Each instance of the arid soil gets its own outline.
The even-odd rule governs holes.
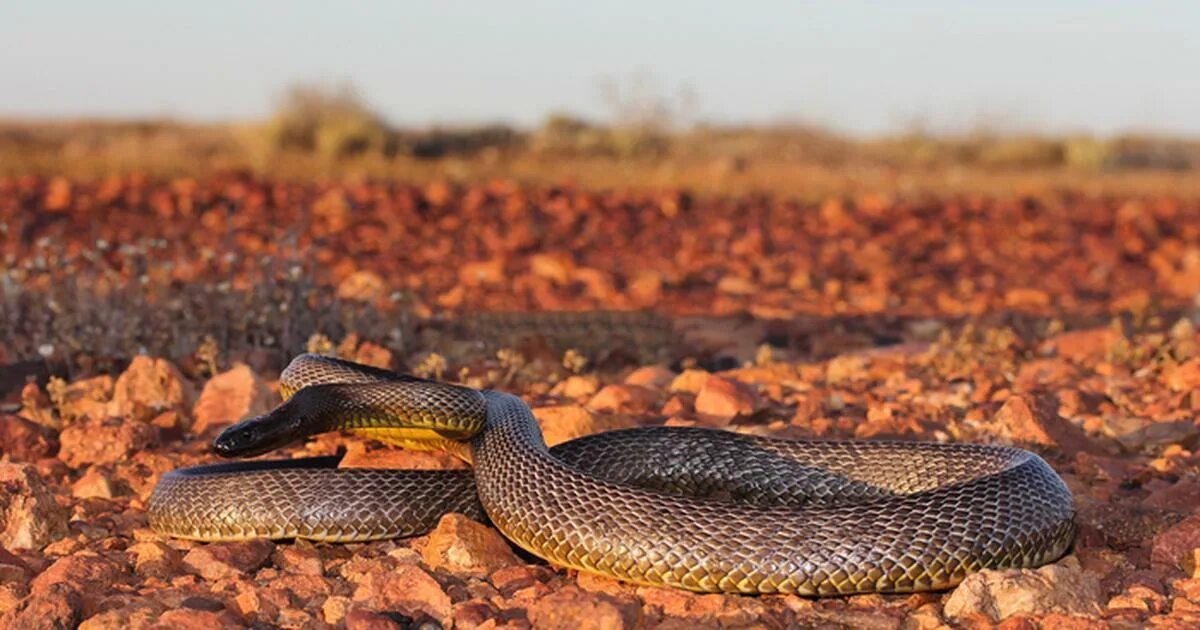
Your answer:
[[[109,628],[676,627],[1018,628],[1197,627],[1200,614],[1200,198],[1096,197],[1066,190],[995,197],[848,197],[807,204],[768,194],[721,198],[678,190],[596,193],[491,182],[469,187],[372,183],[287,184],[223,176],[202,181],[0,179],[0,608],[0,626]],[[779,437],[886,438],[1015,443],[1036,451],[1054,466],[1075,494],[1080,532],[1068,557],[1038,570],[981,572],[950,592],[823,599],[705,595],[631,585],[551,567],[509,545],[495,529],[450,514],[428,536],[350,546],[262,541],[202,544],[166,539],[149,530],[144,505],[158,476],[176,467],[214,461],[206,443],[223,427],[278,404],[277,373],[288,356],[306,349],[522,394],[552,444],[597,431],[636,425],[698,425]],[[668,318],[672,333],[650,339],[595,335],[564,347],[526,334],[481,340],[455,321],[478,310],[653,309]],[[345,466],[442,467],[462,465],[446,455],[406,452],[345,435],[326,435],[271,456],[345,453]]]

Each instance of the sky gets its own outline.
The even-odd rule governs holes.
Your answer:
[[[523,0],[418,2],[210,1],[202,2],[3,0],[0,4],[0,117],[170,117],[209,122],[267,117],[289,84],[349,82],[385,119],[402,126],[496,122],[532,126],[555,110],[603,120],[613,117],[612,88],[628,95],[636,85],[675,104],[680,122],[760,123],[803,122],[863,136],[922,128],[946,133],[979,130],[1112,134],[1132,131],[1200,135],[1200,2],[1009,1],[988,3],[911,0],[907,2],[660,1],[536,2]]]

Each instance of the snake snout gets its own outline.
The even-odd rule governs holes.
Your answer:
[[[222,457],[250,457],[262,454],[280,447],[301,437],[295,431],[298,421],[294,418],[278,417],[275,412],[260,416],[236,424],[226,428],[214,439],[210,449]]]

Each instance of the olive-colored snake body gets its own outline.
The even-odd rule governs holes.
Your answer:
[[[595,434],[547,449],[528,406],[518,397],[419,379],[337,360],[303,354],[280,377],[286,393],[297,392],[273,413],[227,428],[214,445],[222,454],[254,454],[318,432],[346,428],[395,442],[450,449],[473,463],[473,471],[424,471],[336,469],[336,458],[224,464],[179,470],[162,476],[149,502],[151,525],[158,531],[185,538],[219,540],[259,537],[352,541],[411,535],[429,530],[443,513],[454,511],[489,520],[514,543],[551,563],[641,584],[662,585],[707,592],[829,594],[917,591],[953,587],[969,573],[987,568],[1031,567],[1052,561],[1067,551],[1074,534],[1072,498],[1064,483],[1040,457],[1018,448],[967,444],[780,440],[698,428],[650,427]]]

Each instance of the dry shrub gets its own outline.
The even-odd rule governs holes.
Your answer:
[[[369,153],[391,155],[396,149],[396,134],[378,115],[371,111],[354,90],[346,85],[329,88],[311,85],[299,85],[290,89],[274,115],[260,130],[263,142],[267,148],[278,151],[316,152],[320,156],[330,159]]]

